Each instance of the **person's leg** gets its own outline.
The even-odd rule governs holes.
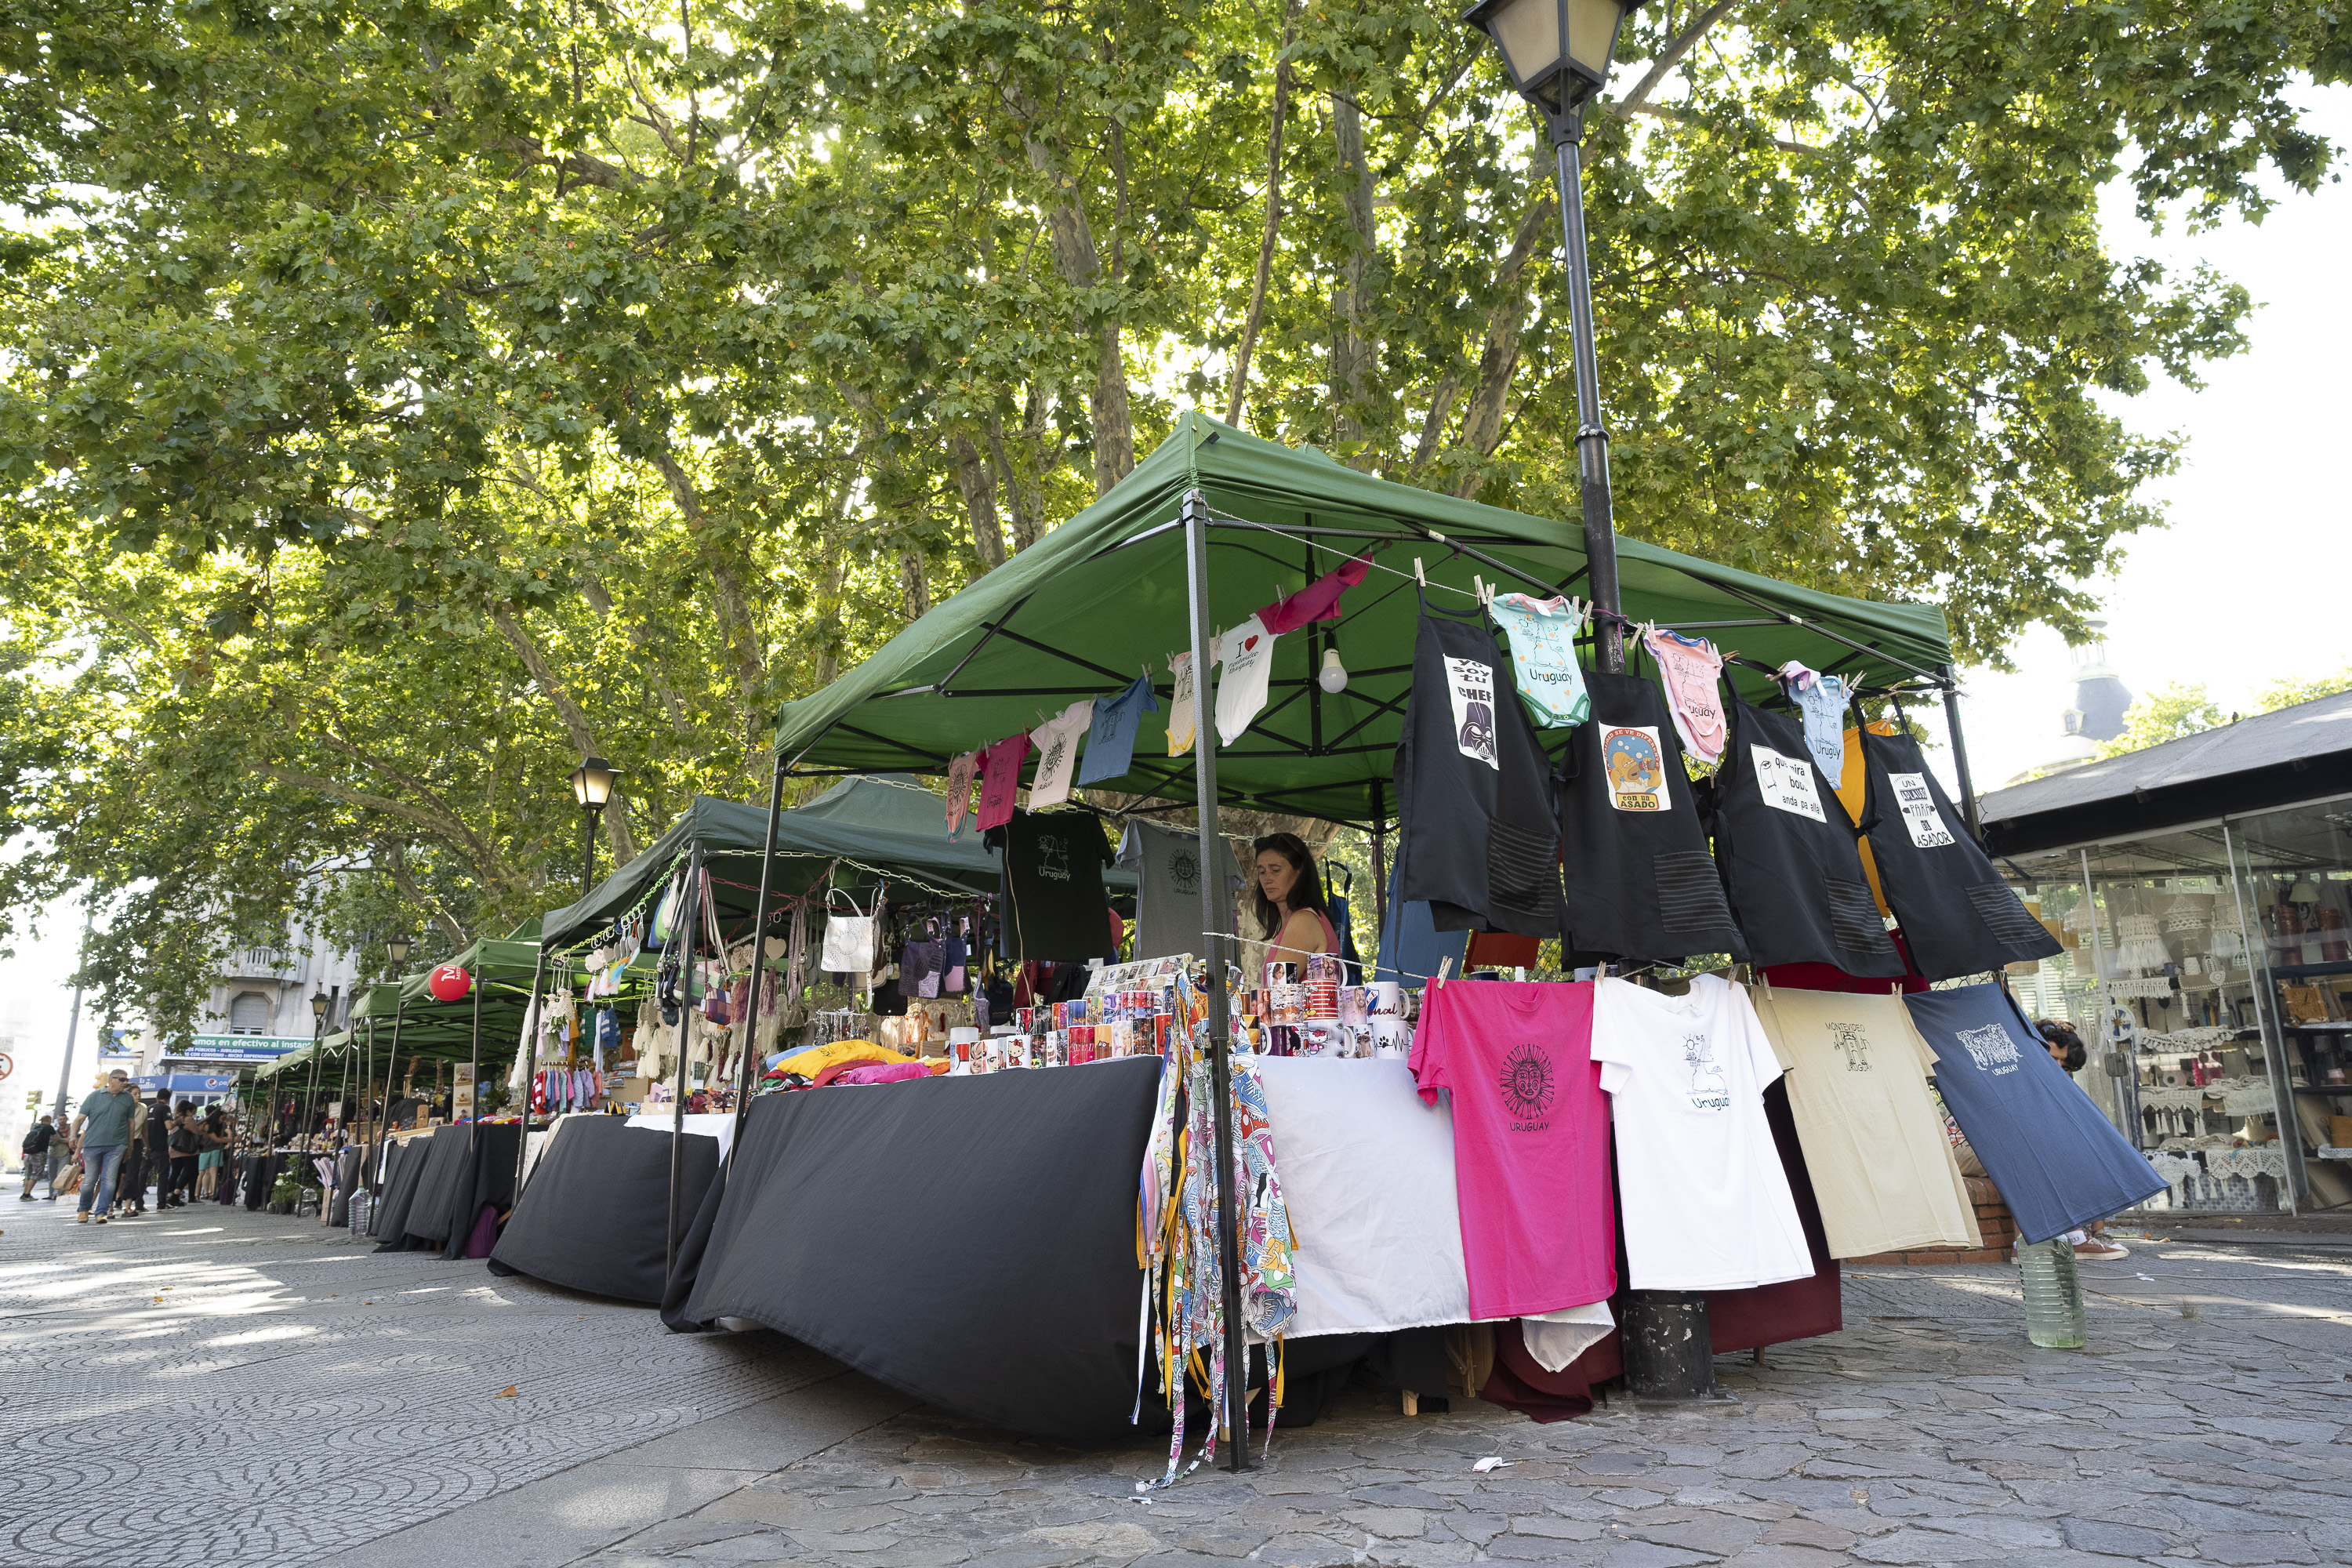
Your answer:
[[[174,1155],[172,1161],[172,1178],[174,1194],[174,1206],[184,1206],[187,1194],[194,1187],[197,1156],[194,1154]]]
[[[83,1154],[84,1176],[79,1208],[81,1214],[88,1215],[95,1205],[99,1224],[105,1223],[109,1213],[123,1152],[121,1145],[102,1148],[85,1148]]]
[[[172,1207],[175,1190],[173,1182],[174,1163],[167,1151],[155,1156],[157,1185],[157,1207],[159,1211]]]

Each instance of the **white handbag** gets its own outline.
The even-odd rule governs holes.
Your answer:
[[[854,900],[845,893],[840,896],[850,904],[850,913],[834,912],[828,909],[818,968],[826,972],[849,973],[861,981],[874,967],[877,921],[875,915],[857,911]]]

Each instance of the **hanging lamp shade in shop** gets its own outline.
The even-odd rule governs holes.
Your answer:
[[[469,994],[473,984],[472,978],[466,970],[455,963],[444,963],[432,970],[428,975],[427,987],[437,1000],[446,1003],[461,1000]]]

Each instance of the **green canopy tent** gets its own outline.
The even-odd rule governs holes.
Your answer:
[[[773,854],[768,855],[767,816],[756,805],[701,795],[663,837],[577,902],[545,915],[542,924],[551,952],[579,944],[650,900],[666,877],[698,849],[712,876],[712,897],[722,924],[749,926],[755,895],[751,880],[765,858],[777,887],[803,890],[833,872],[842,887],[867,889],[879,879],[913,879],[948,894],[993,894],[997,888],[1002,858],[972,832],[949,839],[941,797],[906,773],[845,779],[805,807],[779,814]],[[1106,881],[1132,888],[1132,873],[1111,873]]]
[[[1192,647],[1184,500],[1196,497],[1205,528],[1204,608],[1213,630],[1230,626],[1370,548],[1376,567],[1342,602],[1343,616],[1278,638],[1267,707],[1216,763],[1219,800],[1227,805],[1370,826],[1381,817],[1411,678],[1417,557],[1434,596],[1457,608],[1471,603],[1475,577],[1504,591],[1576,594],[1586,566],[1580,527],[1446,497],[1352,470],[1309,448],[1287,448],[1188,412],[1170,438],[1100,501],[919,619],[834,685],[782,710],[777,748],[794,775],[892,769],[938,775],[961,753],[1027,728],[1079,698],[1111,695],[1148,670],[1161,709],[1145,717],[1131,769],[1102,787],[1180,801],[1193,798],[1190,761],[1167,755],[1171,656]],[[1774,668],[1792,659],[1879,688],[1946,689],[1951,653],[1940,607],[1841,598],[1626,539],[1618,547],[1624,615],[1708,636],[1718,646]],[[1313,678],[1334,647],[1350,674],[1344,692],[1327,695]],[[1776,693],[1762,673],[1734,668],[1733,683],[1752,701]]]
[[[1590,569],[1580,527],[1454,499],[1352,470],[1309,448],[1288,448],[1187,412],[1168,440],[1094,506],[921,617],[842,679],[780,712],[775,778],[888,769],[943,774],[956,757],[1034,726],[1076,700],[1117,694],[1146,672],[1161,708],[1143,719],[1128,771],[1099,784],[1125,794],[1318,817],[1381,830],[1405,714],[1422,592],[1460,609],[1488,591],[1575,595]],[[1633,541],[1617,542],[1621,624],[1653,623],[1704,637],[1757,667],[1725,668],[1737,691],[1753,701],[1780,697],[1768,672],[1793,660],[1873,689],[1943,694],[1958,753],[1958,722],[1947,624],[1938,606],[1843,598]],[[1276,639],[1266,704],[1232,744],[1219,744],[1207,672],[1212,637],[1360,555],[1370,557],[1365,580],[1347,593],[1339,620],[1307,625]],[[1208,995],[1218,1171],[1233,1170],[1225,976],[1211,942]],[[1234,1191],[1221,1179],[1216,1198],[1229,1365],[1244,1365]],[[1189,694],[1196,740],[1181,756],[1168,754],[1171,656],[1183,651],[1201,678]],[[1202,878],[1202,931],[1223,931],[1231,915],[1217,879]],[[1349,673],[1343,690],[1328,693],[1317,678],[1334,651]],[[1228,1383],[1227,1426],[1244,1431],[1243,1377]],[[1203,863],[1217,857],[1215,811],[1198,812]],[[1958,781],[1976,827],[1964,760]]]

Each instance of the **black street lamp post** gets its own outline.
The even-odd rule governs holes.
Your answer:
[[[1591,291],[1581,191],[1580,145],[1585,110],[1604,86],[1622,22],[1643,0],[1484,0],[1463,18],[1493,38],[1514,85],[1542,118],[1554,143],[1562,219],[1579,425],[1577,437],[1584,540],[1594,605],[1612,616],[1621,612],[1605,426],[1602,421],[1593,332]],[[1639,1398],[1683,1402],[1720,1400],[1712,1377],[1712,1346],[1705,1296],[1699,1292],[1632,1290],[1619,1329],[1628,1389]],[[1594,628],[1601,666],[1612,673],[1623,669],[1622,626],[1601,617]]]
[[[1555,146],[1567,270],[1579,427],[1577,437],[1583,531],[1593,605],[1613,616],[1621,610],[1605,427],[1602,422],[1594,345],[1591,285],[1581,194],[1580,145],[1585,108],[1604,85],[1622,23],[1643,0],[1484,0],[1462,19],[1492,37],[1515,86],[1542,117]],[[1622,627],[1603,617],[1594,626],[1601,665],[1612,672],[1622,670]]]
[[[571,774],[571,782],[583,818],[583,863],[582,891],[583,898],[593,887],[594,832],[621,773],[602,757],[590,756]]]

